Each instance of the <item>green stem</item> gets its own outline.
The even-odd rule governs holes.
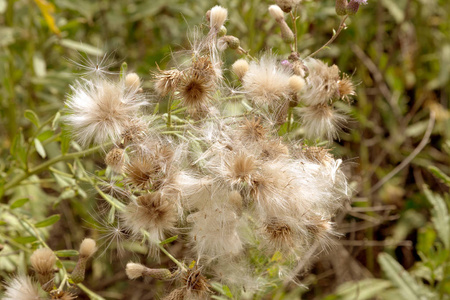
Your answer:
[[[170,128],[171,128],[171,112],[173,111],[171,111],[173,99],[172,95],[170,95],[168,102],[167,115],[168,113],[167,118],[167,127]]]
[[[51,117],[42,124],[36,129],[36,131],[33,136],[29,139],[29,141],[26,153],[26,162],[25,162],[27,172],[29,169],[29,160],[31,153],[32,146],[34,142],[34,139],[37,138],[37,137],[44,127],[51,122],[54,118],[55,117]]]
[[[35,174],[37,174],[46,170],[51,166],[59,162],[72,159],[83,156],[92,154],[97,152],[106,145],[100,145],[83,151],[81,151],[68,154],[64,154],[60,155],[41,164],[29,170],[21,175],[16,177],[4,186],[5,191],[14,187],[18,185],[22,180],[26,179]]]
[[[92,291],[88,288],[82,284],[80,283],[76,285],[87,294],[91,300],[105,300],[105,298],[104,298]]]
[[[348,17],[348,15],[347,15],[342,18],[342,19],[339,27],[337,31],[327,43],[326,43],[320,48],[316,51],[306,57],[312,57],[318,53],[332,43],[338,36],[343,29],[344,29],[345,25],[345,21]]]

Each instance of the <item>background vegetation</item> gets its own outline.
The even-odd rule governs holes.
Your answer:
[[[350,108],[353,121],[333,146],[333,152],[344,159],[353,190],[352,203],[335,219],[343,236],[329,255],[321,255],[308,273],[300,274],[301,286],[280,286],[265,292],[267,299],[323,299],[361,299],[401,297],[407,299],[450,299],[450,219],[448,215],[450,174],[450,2],[446,0],[371,0],[346,22],[348,27],[329,48],[318,56],[338,65],[343,72],[353,74],[353,80],[358,84],[356,100]],[[84,182],[85,172],[95,173],[104,166],[100,155],[66,155],[76,152],[58,118],[75,73],[83,72],[71,60],[78,62],[83,52],[94,58],[110,52],[117,63],[111,69],[118,70],[123,60],[143,78],[146,90],[152,88],[150,71],[156,69],[156,63],[163,67],[170,62],[170,52],[189,47],[187,33],[204,20],[204,13],[214,5],[219,4],[229,9],[228,33],[240,37],[242,46],[256,56],[263,50],[272,49],[280,54],[289,55],[288,46],[282,43],[276,23],[268,16],[267,7],[273,2],[266,0],[189,1],[175,0],[74,1],[68,0],[0,0],[0,198],[0,277],[5,278],[12,273],[28,271],[28,257],[41,237],[53,249],[76,249],[85,235],[102,239],[96,212],[101,202],[91,184]],[[92,263],[85,285],[107,299],[151,299],[163,294],[166,287],[157,282],[128,281],[123,268],[133,255],[126,252],[117,260],[117,249],[112,245]],[[332,0],[303,0],[298,24],[299,50],[304,57],[325,43],[339,24]],[[181,258],[183,250],[176,242],[170,250]],[[232,63],[239,55],[227,52],[226,62]],[[133,251],[146,259],[145,250],[133,246]],[[171,265],[170,261],[162,258],[161,265]],[[72,174],[71,178],[57,174],[62,172]],[[150,260],[147,265],[160,265]]]

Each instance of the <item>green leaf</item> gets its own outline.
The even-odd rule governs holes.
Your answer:
[[[54,132],[51,130],[47,130],[41,133],[37,136],[37,139],[42,142],[48,139],[54,135]]]
[[[339,300],[352,300],[356,299],[361,300],[371,299],[375,297],[385,290],[391,287],[391,283],[389,281],[380,279],[365,279],[360,281],[354,282],[349,282],[345,283],[338,287],[336,294],[337,294]]]
[[[66,154],[68,151],[70,147],[71,136],[70,132],[63,128],[61,134],[61,152],[62,154]]]
[[[173,236],[161,242],[160,241],[160,245],[164,245],[172,242],[178,239],[178,235],[174,235],[176,236]]]
[[[40,124],[39,119],[35,112],[31,110],[26,110],[24,114],[25,117],[32,122],[35,126],[39,128]]]
[[[450,186],[450,177],[448,176],[439,169],[437,167],[433,166],[429,166],[428,168],[430,172],[431,172],[437,177],[440,179],[446,184]]]
[[[72,250],[60,250],[53,252],[59,257],[67,257],[78,256],[79,254],[79,252],[71,249]]]
[[[33,236],[25,236],[23,237],[19,237],[12,239],[16,242],[21,244],[25,244],[32,243],[38,240],[37,239],[37,238]]]
[[[42,221],[38,222],[34,225],[36,228],[45,227],[51,226],[52,225],[58,221],[59,221],[60,217],[60,215],[58,214],[54,215],[53,215],[47,218]]]
[[[432,221],[435,228],[440,238],[445,245],[446,249],[450,249],[450,218],[447,206],[444,200],[440,195],[433,193],[429,190],[427,186],[424,187],[424,192],[428,200],[432,205],[433,207],[431,211],[432,215]]]
[[[29,200],[29,198],[20,198],[22,199],[18,199],[14,201],[10,204],[10,209],[20,208],[21,207],[26,204]]]
[[[419,298],[421,288],[414,278],[393,258],[389,254],[385,253],[380,253],[378,256],[378,261],[381,267],[394,286],[398,287],[401,294],[405,299],[412,300],[420,300],[420,296]]]
[[[36,52],[33,57],[33,68],[35,73],[37,77],[45,77],[46,75],[46,63],[42,56],[39,52]]]
[[[56,129],[58,125],[59,120],[61,116],[61,115],[60,111],[58,111],[55,116],[52,122],[52,130],[56,130]]]
[[[86,44],[78,42],[68,39],[62,39],[60,43],[62,46],[75,50],[83,52],[87,54],[93,55],[100,56],[104,54],[104,52],[100,49],[91,45]]]
[[[36,150],[38,153],[42,158],[46,158],[46,154],[45,150],[43,146],[39,140],[40,139],[35,138],[34,141],[35,146]]]

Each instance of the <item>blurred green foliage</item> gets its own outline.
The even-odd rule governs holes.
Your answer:
[[[278,283],[269,291],[274,299],[322,298],[327,294],[329,299],[411,298],[448,299],[450,275],[448,229],[448,177],[450,173],[450,2],[446,0],[371,0],[348,20],[347,27],[330,47],[318,56],[338,65],[343,72],[350,73],[358,86],[355,104],[347,107],[354,119],[332,151],[345,159],[354,194],[352,207],[348,207],[336,221],[343,235],[342,243],[330,258],[324,257],[299,279],[309,287],[286,288]],[[64,99],[75,74],[82,72],[72,61],[78,62],[88,55],[95,62],[109,52],[116,62],[112,69],[118,71],[123,60],[144,79],[144,88],[152,90],[150,71],[158,64],[163,67],[170,63],[172,52],[189,48],[189,37],[196,25],[204,21],[204,12],[217,3],[229,9],[228,33],[240,38],[242,46],[255,56],[268,48],[286,57],[289,53],[288,46],[283,44],[276,23],[268,17],[267,7],[272,1],[252,0],[205,1],[157,0],[94,1],[80,0],[0,0],[0,197],[0,243],[5,247],[0,254],[0,276],[4,278],[12,272],[27,271],[29,255],[40,238],[56,250],[75,249],[84,236],[102,234],[89,228],[97,226],[99,217],[91,214],[96,208],[96,192],[85,174],[95,173],[102,162],[95,156],[87,156],[71,142],[60,120]],[[94,261],[86,285],[108,299],[148,299],[164,294],[165,287],[156,281],[146,284],[127,281],[123,268],[130,255],[120,258],[121,264],[109,264],[117,249],[111,247],[105,255]],[[340,22],[334,11],[334,1],[303,0],[298,27],[300,52],[303,57],[320,47],[331,37]],[[432,114],[436,121],[419,154],[414,153],[426,133]],[[232,293],[220,284],[213,287],[226,298]],[[413,153],[412,161],[399,171],[394,169]],[[145,261],[145,250],[133,245],[124,245],[143,256]],[[238,54],[226,52],[228,65],[238,58]],[[171,252],[182,255],[183,249],[172,247]],[[70,260],[64,260],[67,268],[74,267]],[[160,264],[171,265],[164,257]],[[410,239],[412,246],[402,243]]]

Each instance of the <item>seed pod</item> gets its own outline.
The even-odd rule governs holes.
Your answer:
[[[97,251],[96,242],[91,239],[87,238],[85,239],[84,239],[80,246],[80,252],[79,250],[80,255],[77,263],[71,275],[71,278],[74,283],[79,283],[84,282],[86,265],[89,258]]]

